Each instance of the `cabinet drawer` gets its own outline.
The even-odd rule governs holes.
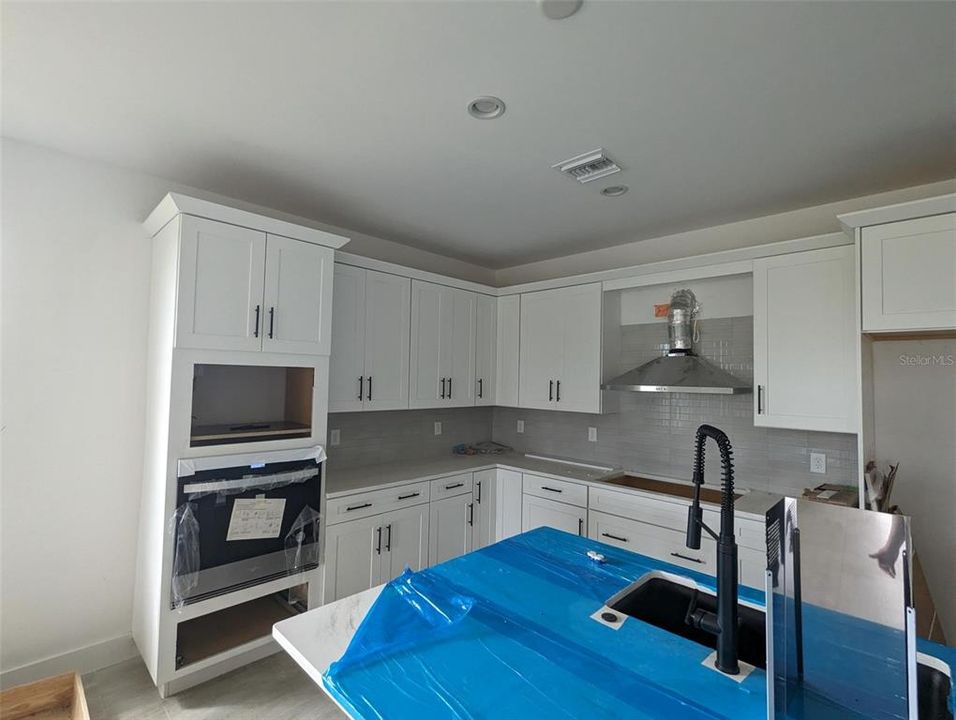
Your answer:
[[[590,491],[590,508],[596,510],[682,532],[686,531],[687,515],[690,502],[678,502],[658,499],[639,494],[627,493],[601,488],[592,487]],[[703,508],[703,521],[716,531],[719,529],[720,519],[718,511]]]
[[[431,481],[431,500],[438,500],[449,497],[465,494],[471,494],[473,486],[473,473],[463,473],[435,479]]]
[[[327,500],[326,506],[327,514],[327,524],[331,525],[341,522],[370,516],[397,509],[429,502],[429,483],[422,482],[378,490]]]
[[[687,548],[685,542],[686,537],[684,532],[610,515],[600,512],[590,511],[589,516],[589,537],[596,540],[676,565],[708,574],[714,574],[716,561],[716,544],[708,538],[702,538],[701,547],[698,551]]]
[[[588,502],[588,486],[565,481],[528,474],[523,474],[523,493],[582,507],[586,507]]]

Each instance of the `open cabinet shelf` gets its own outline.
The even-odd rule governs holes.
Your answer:
[[[179,623],[177,629],[176,668],[180,669],[269,636],[275,623],[305,611],[308,585],[302,584],[280,592],[274,593]]]

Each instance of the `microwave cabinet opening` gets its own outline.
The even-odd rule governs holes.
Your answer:
[[[196,364],[193,371],[192,414],[190,447],[198,447],[285,439],[310,438],[312,431],[314,369],[310,367],[290,367]]]

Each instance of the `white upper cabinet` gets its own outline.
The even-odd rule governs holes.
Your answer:
[[[853,247],[843,246],[754,260],[754,424],[760,426],[836,432],[856,432],[856,395],[858,382],[856,369]]]
[[[409,336],[410,328],[410,279],[336,263],[334,274],[334,311],[332,325],[332,349],[330,361],[330,412],[403,409],[408,407]]]
[[[476,293],[413,279],[411,286],[411,334],[409,406],[415,408],[474,405],[476,392],[475,371],[476,312]]]
[[[331,338],[333,251],[327,248],[279,236],[268,235],[266,246],[265,280],[263,309],[264,316],[262,349],[266,351],[322,355],[329,355]]]
[[[266,233],[184,214],[182,218],[176,332],[176,347],[230,350],[257,350],[261,348],[266,240]]]
[[[497,302],[495,297],[479,294],[476,298],[475,387],[475,405],[494,405],[496,401],[497,345],[496,327],[497,323]]]
[[[601,286],[598,282],[570,287],[523,294],[520,301],[519,402],[521,407],[597,413],[601,411]]]
[[[495,405],[517,407],[519,403],[519,337],[520,315],[520,295],[501,296],[497,300],[496,345]]]
[[[862,228],[861,236],[862,328],[864,332],[931,330],[947,330],[956,328],[956,214],[951,213]]]
[[[333,297],[332,338],[329,380],[329,412],[344,412],[362,410],[364,405],[366,323],[366,270],[342,264],[335,264],[333,279]]]
[[[328,355],[331,342],[331,318],[333,249],[212,220],[182,215],[177,312],[176,347],[188,348],[282,352],[302,354]]]

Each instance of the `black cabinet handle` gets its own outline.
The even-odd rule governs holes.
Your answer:
[[[363,399],[364,391],[363,392],[364,384],[364,376],[359,376],[358,380],[359,384],[359,388],[358,399],[361,400]]]
[[[763,414],[763,386],[758,384],[757,389],[757,414]]]
[[[418,492],[413,492],[415,493],[411,493],[403,495],[399,495],[397,498],[399,501],[408,499],[416,497],[417,497],[421,494]]]
[[[474,522],[474,503],[469,503],[468,508],[469,512],[468,523],[469,526],[473,526]]]
[[[446,490],[449,490],[458,488],[463,487],[464,484],[459,482],[459,483],[444,486]]]
[[[372,507],[372,503],[363,503],[363,504],[352,506],[346,506],[346,512],[365,508]]]
[[[441,378],[441,399],[445,399],[446,395],[446,389],[445,391],[446,382],[446,378]]]
[[[385,548],[387,552],[390,552],[391,548],[392,525],[388,524],[386,527],[387,532]]]
[[[254,337],[258,338],[259,336],[260,315],[261,307],[258,303],[255,308],[255,320]]]
[[[562,493],[563,491],[562,489],[558,489],[547,486],[541,486],[541,489],[544,490],[556,493]]]
[[[704,561],[675,552],[670,553],[671,556],[679,558],[699,564],[704,564]]]
[[[582,518],[578,518],[578,534],[579,536],[583,536],[584,532],[583,534],[584,521]]]
[[[448,378],[448,399],[452,399],[453,395],[452,394],[452,378]]]
[[[370,401],[372,400],[372,376],[368,376],[367,389],[367,400]]]
[[[479,377],[478,382],[478,397],[479,399],[483,398],[483,379]]]
[[[381,526],[376,529],[377,535],[377,540],[376,553],[381,554],[382,530]]]
[[[554,388],[554,382],[553,380],[549,380],[549,402],[554,400],[554,396],[553,392]]]
[[[481,502],[481,491],[482,481],[478,481],[476,484],[477,489],[476,502],[480,504]]]
[[[560,389],[561,381],[559,380],[557,381],[556,382],[556,396],[555,398],[556,402],[560,402]]]
[[[271,340],[274,336],[274,323],[275,311],[274,307],[270,307],[269,313],[270,319],[270,324],[268,336]]]
[[[628,539],[623,537],[617,536],[609,533],[603,532],[601,534],[602,536],[622,542],[627,543]]]

